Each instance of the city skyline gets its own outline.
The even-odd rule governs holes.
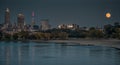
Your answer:
[[[93,26],[100,26],[100,27],[104,25],[105,24],[109,24],[116,22],[120,22],[120,10],[119,8],[120,2],[119,0],[113,1],[111,0],[107,1],[107,0],[101,1],[91,0],[93,1],[82,0],[79,1],[77,0],[72,1],[72,0],[67,1],[69,0],[62,1],[64,0],[59,1],[51,0],[52,1],[46,0],[29,0],[31,1],[25,0],[18,1],[14,0],[11,1],[7,0],[1,0],[0,3],[0,23],[3,23],[4,21],[4,17],[6,8],[9,8],[10,10],[10,18],[12,23],[17,22],[17,16],[19,13],[23,13],[25,16],[25,21],[27,24],[31,24],[32,19],[32,15],[31,15],[34,10],[34,19],[36,23],[36,24],[40,24],[40,20],[43,19],[49,19],[52,27],[55,27],[60,24],[72,24],[72,23],[80,25],[81,27],[84,26],[88,26],[86,27]],[[111,18],[109,19],[106,18],[105,15],[108,12],[112,13],[111,14]]]

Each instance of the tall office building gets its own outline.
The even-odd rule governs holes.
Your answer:
[[[47,19],[42,19],[41,22],[41,30],[46,30],[50,29],[51,25],[50,27],[49,20]]]
[[[35,25],[35,21],[34,17],[35,15],[33,11],[32,14],[32,20],[31,25],[34,26]]]
[[[5,12],[5,20],[4,24],[7,25],[11,24],[10,23],[10,11],[8,7]]]
[[[24,20],[25,18],[23,14],[18,14],[17,20],[18,28],[20,29],[24,29]]]

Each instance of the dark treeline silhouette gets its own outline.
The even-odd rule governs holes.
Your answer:
[[[12,34],[5,33],[1,31],[0,32],[0,40],[45,40],[58,39],[62,39],[77,38],[90,38],[95,39],[104,38],[106,39],[111,38],[120,39],[120,25],[117,21],[115,24],[114,22],[114,25],[109,24],[105,25],[104,24],[104,29],[100,30],[102,29],[98,29],[94,27],[90,27],[88,30],[74,29],[76,30],[66,29],[56,29],[54,28],[49,30],[43,31],[39,31],[33,32],[23,31]]]

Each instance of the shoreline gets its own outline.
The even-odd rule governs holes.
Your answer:
[[[114,39],[71,39],[73,40],[69,39],[67,40],[31,40],[29,41],[36,42],[47,42],[60,43],[75,43],[83,45],[88,45],[101,46],[112,47],[113,48],[120,49],[120,40]]]
[[[36,42],[40,43],[42,42],[49,43],[49,42],[56,43],[74,43],[82,45],[91,46],[104,46],[118,49],[120,50],[120,40],[116,39],[84,39],[80,38],[82,39],[74,39],[60,40],[0,40],[3,41],[8,41],[6,42],[13,41],[17,41],[15,42],[20,41],[25,41],[23,42],[27,41],[30,42],[28,41],[32,42]]]

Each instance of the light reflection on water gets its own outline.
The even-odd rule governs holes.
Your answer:
[[[0,65],[120,65],[120,50],[118,50],[114,48],[105,47],[95,46],[86,46],[78,44],[70,43],[43,43],[27,42],[0,42]]]

